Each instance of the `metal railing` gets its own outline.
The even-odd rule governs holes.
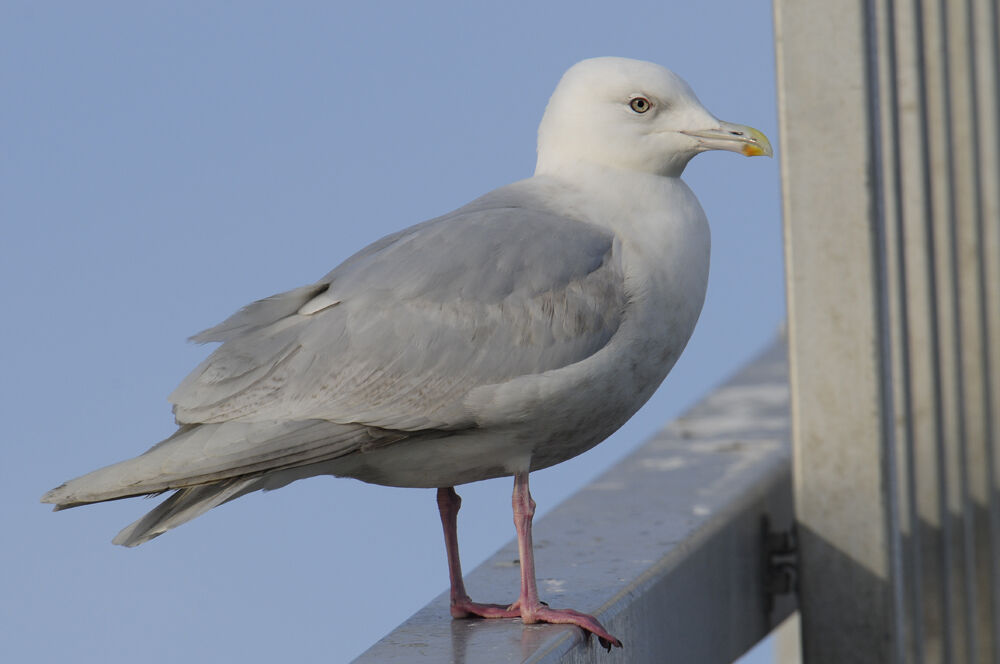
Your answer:
[[[848,3],[825,0],[775,0],[794,446],[795,501],[801,547],[800,594],[805,662],[999,663],[1000,659],[1000,470],[1000,202],[1000,21],[996,0],[866,0]]]

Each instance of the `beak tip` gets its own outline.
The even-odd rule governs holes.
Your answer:
[[[747,127],[747,132],[753,141],[744,144],[742,152],[745,156],[760,156],[773,157],[773,151],[770,143],[766,136],[758,130],[751,127]]]
[[[773,157],[773,151],[768,147],[749,145],[744,148],[742,152],[745,156],[752,157],[758,156]]]

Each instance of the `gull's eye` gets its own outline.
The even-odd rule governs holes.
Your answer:
[[[651,107],[651,103],[646,97],[636,97],[631,99],[629,104],[631,109],[635,112],[641,114],[646,113]]]

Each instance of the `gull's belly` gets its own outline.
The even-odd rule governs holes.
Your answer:
[[[653,308],[651,302],[648,312],[633,326],[641,331],[633,336],[628,329],[620,347],[611,347],[607,358],[596,358],[592,375],[563,395],[561,414],[550,426],[552,435],[535,449],[532,459],[532,469],[544,468],[564,461],[586,451],[612,434],[634,415],[649,399],[673,367],[691,336],[701,308],[704,292],[703,286],[699,293],[691,293],[686,307],[675,301],[667,307]],[[672,311],[672,316],[659,315],[664,311]]]

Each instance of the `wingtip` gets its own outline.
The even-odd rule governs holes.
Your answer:
[[[134,548],[156,537],[162,533],[158,532],[138,537],[135,536],[135,523],[120,531],[111,541],[112,544],[129,548]]]
[[[74,480],[65,483],[49,491],[42,496],[40,500],[41,503],[54,505],[53,510],[55,512],[115,498],[94,498],[81,493],[79,484]]]
[[[66,494],[65,489],[66,485],[64,484],[49,491],[41,497],[40,502],[44,504],[53,504],[52,512],[56,512],[86,504],[86,502],[75,501]]]
[[[41,497],[40,502],[48,504],[55,504],[54,512],[60,510],[59,504],[63,502],[59,497],[59,494],[64,491],[66,484],[63,484],[48,491]]]
[[[212,334],[215,328],[209,328],[196,334],[192,335],[187,338],[187,342],[202,345],[215,340]]]

